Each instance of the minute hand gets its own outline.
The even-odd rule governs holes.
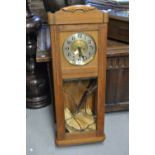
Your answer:
[[[79,55],[79,57],[83,57],[83,54],[80,47],[78,47]]]

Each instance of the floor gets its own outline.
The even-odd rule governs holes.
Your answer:
[[[27,155],[128,155],[129,153],[129,113],[127,112],[120,112],[106,113],[105,118],[105,129],[106,139],[105,141],[101,143],[89,144],[74,146],[62,147],[57,147],[54,140],[55,138],[55,134],[53,115],[52,105],[47,106],[47,107],[35,110],[29,109],[27,109],[27,117],[26,121],[27,127],[26,135],[27,139],[27,144],[26,148],[27,152]]]

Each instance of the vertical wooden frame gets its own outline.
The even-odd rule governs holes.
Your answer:
[[[91,8],[84,6],[73,7],[69,7],[65,10],[57,12],[59,13],[54,14],[48,13],[48,21],[50,25],[52,52],[51,50],[53,72],[54,88],[56,119],[56,132],[57,130],[56,139],[56,144],[61,145],[66,145],[86,143],[102,141],[106,138],[103,132],[104,126],[105,97],[106,63],[106,52],[107,30],[107,26],[108,18],[107,13],[103,14],[96,9],[91,7]],[[77,32],[79,31],[83,32],[88,31],[96,31],[98,36],[97,63],[97,71],[95,75],[92,70],[86,74],[84,73],[76,73],[73,78],[77,77],[79,78],[86,77],[88,78],[97,77],[98,84],[97,93],[97,118],[96,123],[97,127],[96,131],[87,133],[88,132],[72,134],[70,133],[65,134],[64,104],[63,102],[62,83],[65,78],[71,78],[68,76],[64,76],[62,69],[60,42],[60,32]],[[68,11],[71,16],[73,12],[78,10],[83,11],[84,8],[84,11],[82,15],[84,14],[84,18],[79,19],[79,14],[75,14],[74,18],[70,21],[67,21],[65,18],[66,13],[64,11]],[[93,15],[93,11],[91,13],[92,9],[97,16],[93,20],[85,14],[89,9],[91,15]],[[69,17],[68,13],[66,17]],[[73,24],[77,24],[76,26]]]
[[[100,24],[99,27],[99,33],[98,37],[100,46],[99,45],[98,60],[98,92],[97,101],[98,99],[97,108],[97,117],[98,115],[97,122],[97,136],[103,136],[105,139],[104,130],[104,121],[105,105],[105,92],[106,76],[106,52],[107,36],[107,24]],[[101,108],[102,107],[104,108]]]
[[[60,140],[64,139],[65,135],[64,120],[64,108],[62,102],[63,104],[62,97],[62,78],[61,67],[60,52],[58,52],[59,50],[58,42],[57,40],[59,36],[57,35],[58,31],[56,26],[52,26],[50,27],[51,33],[51,41],[52,49],[51,54],[53,58],[52,64],[53,70],[54,89],[55,104],[56,118],[56,130],[57,128],[56,136],[58,140]]]

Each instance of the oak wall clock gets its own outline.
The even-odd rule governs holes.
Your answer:
[[[68,145],[103,141],[105,139],[104,130],[104,113],[105,95],[106,61],[106,54],[107,32],[108,15],[107,12],[102,12],[93,7],[81,5],[77,5],[75,6],[65,7],[58,11],[53,14],[49,12],[48,15],[48,22],[50,26],[51,39],[52,51],[51,50],[53,72],[55,104],[56,118],[56,144],[61,145]]]

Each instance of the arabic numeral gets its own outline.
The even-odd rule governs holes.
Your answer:
[[[72,36],[72,41],[76,40],[75,39],[75,36]]]
[[[65,47],[65,51],[66,49],[68,52],[69,48],[70,47]]]
[[[68,51],[67,56],[70,57],[71,55],[70,51],[69,53]]]
[[[93,50],[94,48],[91,44],[89,47]]]
[[[71,45],[69,44],[73,43],[69,40],[67,42],[67,44]]]
[[[78,38],[82,38],[82,33],[78,33]]]
[[[83,56],[83,60],[87,60],[87,57],[85,56]]]
[[[91,40],[88,40],[88,44],[91,44]]]
[[[73,57],[72,59],[73,63],[75,60]]]

